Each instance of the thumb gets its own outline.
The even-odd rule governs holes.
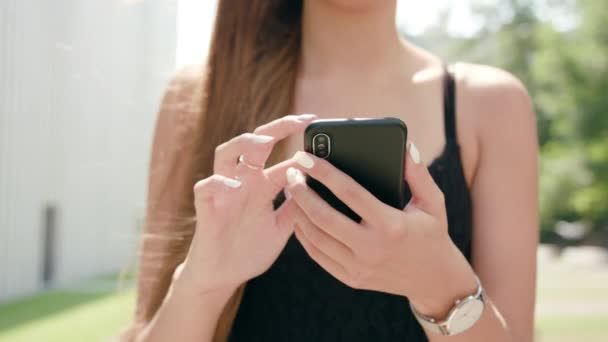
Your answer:
[[[439,188],[432,177],[426,165],[422,162],[419,150],[412,141],[408,144],[405,162],[405,179],[410,189],[412,196],[411,200],[405,208],[405,211],[418,209],[434,216],[439,216],[443,211],[445,206],[443,193]]]
[[[279,230],[278,235],[281,240],[286,240],[290,237],[294,230],[295,226],[295,217],[299,208],[296,202],[286,193],[287,198],[275,212],[276,218],[276,223]]]

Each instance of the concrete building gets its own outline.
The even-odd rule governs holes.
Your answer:
[[[177,0],[1,0],[0,5],[0,302],[33,293],[49,285],[60,285],[103,273],[114,272],[135,262],[138,232],[142,223],[151,135],[162,91],[175,67]]]

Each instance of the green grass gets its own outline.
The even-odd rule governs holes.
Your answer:
[[[73,290],[60,290],[50,291],[36,296],[0,306],[0,342],[108,341],[127,325],[132,316],[134,304],[134,293],[133,289],[117,291],[113,289],[116,282],[115,277],[105,277],[97,280]],[[608,288],[603,284],[608,284],[608,269],[600,270],[588,270],[548,267],[542,266],[539,275],[538,306],[539,312],[536,319],[536,328],[537,342],[601,342],[608,341],[608,304]]]
[[[605,342],[608,338],[608,315],[602,316],[593,316],[572,317],[544,318],[539,318],[536,325],[537,339],[540,342]]]
[[[39,296],[5,305],[0,306],[0,342],[35,342],[42,341],[46,342],[87,341],[106,341],[112,339],[127,323],[132,315],[134,303],[133,291],[90,293],[60,291],[53,291]]]

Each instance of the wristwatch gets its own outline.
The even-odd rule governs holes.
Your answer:
[[[475,276],[477,284],[477,290],[475,294],[456,301],[454,306],[449,312],[446,319],[439,321],[433,318],[427,317],[417,312],[410,302],[410,307],[414,315],[420,324],[426,329],[435,333],[446,336],[451,336],[459,334],[471,328],[481,317],[485,308],[486,300],[485,294],[479,278]]]

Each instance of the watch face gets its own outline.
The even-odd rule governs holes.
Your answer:
[[[453,313],[452,317],[449,318],[448,329],[452,334],[458,334],[467,330],[473,326],[480,318],[483,312],[484,307],[484,303],[480,300],[473,297],[469,297],[461,302],[457,309]]]

